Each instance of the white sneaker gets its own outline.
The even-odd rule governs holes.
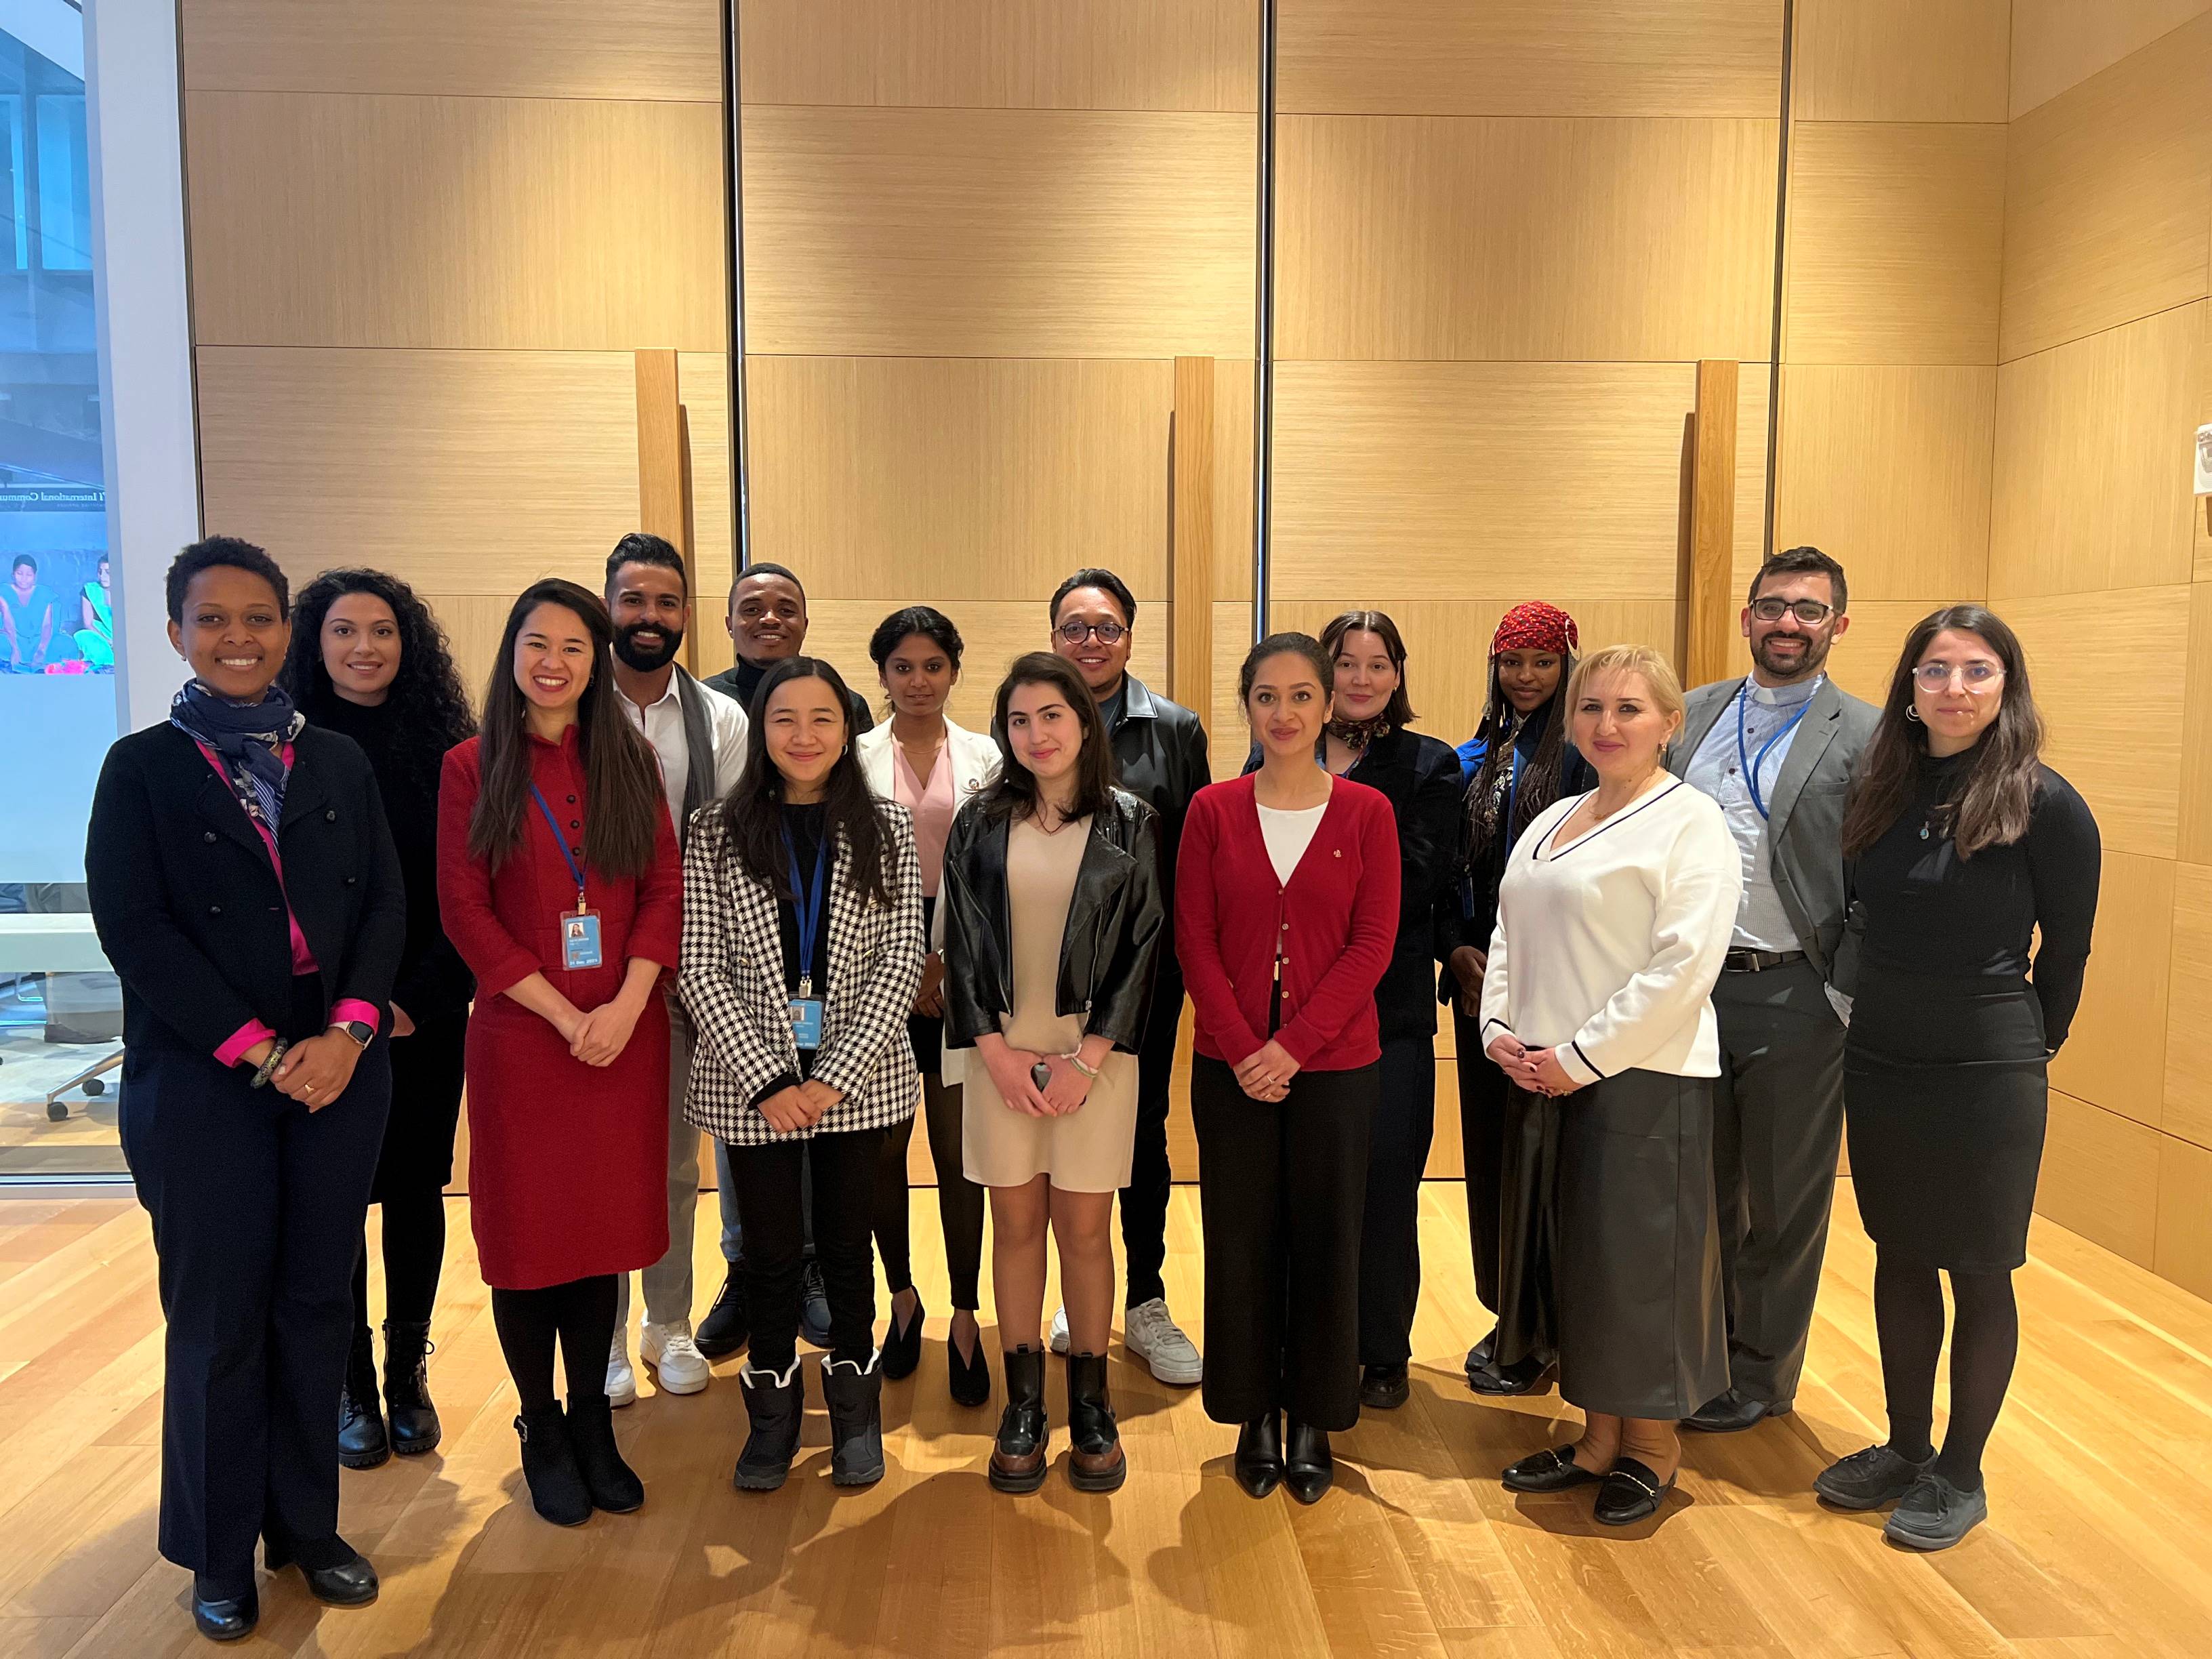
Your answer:
[[[1058,1355],[1067,1355],[1071,1350],[1070,1329],[1065,1304],[1055,1310],[1050,1326],[1048,1341],[1050,1352]]]
[[[634,1403],[637,1397],[636,1381],[628,1354],[624,1331],[618,1328],[611,1346],[605,1389],[613,1407],[623,1407]]]
[[[709,1363],[696,1347],[688,1319],[663,1325],[645,1322],[641,1329],[641,1357],[653,1367],[659,1389],[672,1395],[692,1395],[704,1390],[712,1376]]]
[[[1126,1310],[1124,1340],[1128,1352],[1145,1360],[1157,1381],[1173,1385],[1191,1387],[1202,1382],[1202,1358],[1192,1340],[1176,1326],[1164,1299],[1153,1298]]]

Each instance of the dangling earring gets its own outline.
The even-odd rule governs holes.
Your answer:
[[[1909,705],[1905,714],[1905,719],[1911,723],[1922,723],[1922,719],[1916,708]]]

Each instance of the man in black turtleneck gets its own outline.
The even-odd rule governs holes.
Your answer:
[[[775,563],[754,562],[742,572],[730,592],[726,623],[738,659],[731,669],[707,678],[703,684],[738,701],[750,713],[754,693],[765,672],[776,662],[801,653],[808,628],[805,593],[797,576],[786,568]],[[875,724],[865,695],[853,690],[850,700],[854,738]]]

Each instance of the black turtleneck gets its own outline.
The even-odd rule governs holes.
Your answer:
[[[754,696],[761,682],[773,664],[754,664],[739,658],[732,668],[707,678],[701,683],[738,702],[752,717]],[[865,696],[848,688],[848,704],[854,736],[872,729],[876,721]]]

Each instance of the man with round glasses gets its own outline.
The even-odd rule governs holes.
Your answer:
[[[1755,576],[1740,623],[1752,655],[1751,674],[1698,688],[1687,697],[1684,726],[1668,757],[1672,770],[1720,802],[1743,858],[1743,890],[1730,949],[1712,995],[1723,1059],[1715,1099],[1714,1149],[1730,1363],[1730,1387],[1685,1421],[1684,1427],[1717,1433],[1743,1430],[1790,1410],[1802,1364],[1825,1249],[1842,1125],[1843,1003],[1829,991],[1846,909],[1840,839],[1846,787],[1878,718],[1873,707],[1838,689],[1825,672],[1830,649],[1849,625],[1844,568],[1820,550],[1804,545],[1769,556]]]

